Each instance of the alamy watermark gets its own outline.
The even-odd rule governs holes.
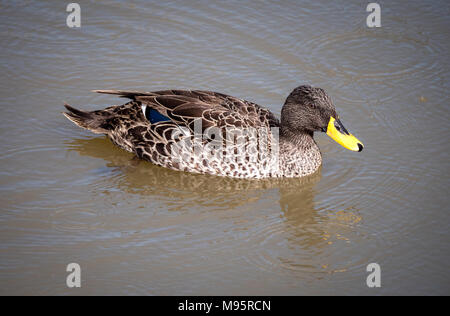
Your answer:
[[[367,16],[366,21],[366,23],[367,27],[371,28],[376,27],[381,27],[381,6],[377,3],[369,3],[366,8],[366,11],[371,13]]]
[[[69,28],[81,28],[81,6],[77,3],[69,3],[66,8],[66,12],[70,12],[66,19],[66,23]],[[370,12],[366,19],[366,23],[367,27],[371,28],[376,27],[381,27],[381,7],[378,3],[374,2],[368,4],[366,8],[366,12]]]
[[[371,263],[367,266],[366,271],[371,273],[367,276],[366,283],[369,288],[380,288],[381,286],[381,268],[379,264],[375,263]]]
[[[279,165],[279,127],[241,127],[237,128],[233,126],[221,127],[214,127],[202,128],[202,120],[194,120],[193,130],[183,126],[179,126],[173,129],[170,135],[168,151],[172,163],[176,163],[182,169],[195,164],[203,168],[215,168],[215,166],[226,165],[228,166],[241,164],[259,166],[258,169],[276,171]]]
[[[81,286],[81,268],[79,264],[77,263],[69,263],[66,268],[66,272],[70,272],[68,276],[66,278],[66,283],[67,287],[72,288],[80,288]]]
[[[81,8],[79,4],[77,3],[69,3],[66,8],[66,12],[70,12],[66,19],[66,23],[69,28],[80,28],[81,26]]]

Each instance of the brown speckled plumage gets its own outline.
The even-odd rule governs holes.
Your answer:
[[[322,89],[308,86],[300,86],[291,93],[283,106],[281,122],[268,110],[254,103],[219,93],[207,91],[170,90],[153,92],[145,92],[110,90],[99,90],[95,92],[118,95],[132,100],[120,106],[112,106],[102,110],[86,112],[78,110],[66,104],[67,112],[63,113],[67,118],[79,126],[98,134],[105,134],[118,146],[136,155],[140,158],[161,166],[176,170],[240,178],[299,177],[311,174],[318,170],[322,162],[321,153],[313,138],[314,132],[323,130],[331,115],[337,115],[332,102]],[[186,136],[172,137],[181,127],[188,129],[194,136],[195,124],[200,122],[204,133],[209,128],[227,128],[232,131],[239,131],[248,128],[265,131],[268,136],[266,145],[272,148],[275,137],[272,132],[279,127],[279,154],[276,159],[264,157],[256,152],[250,157],[238,162],[225,159],[212,159],[203,150],[181,160],[174,159],[172,145]],[[146,109],[153,109],[168,119],[152,123],[146,115]],[[244,142],[234,146],[244,146],[249,145]],[[233,151],[241,149],[236,147]]]

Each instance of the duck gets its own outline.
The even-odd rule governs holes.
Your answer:
[[[93,111],[79,110],[65,103],[66,111],[63,115],[78,126],[94,133],[106,135],[114,144],[142,159],[162,167],[179,171],[245,179],[280,178],[304,177],[316,173],[322,165],[322,154],[314,138],[314,133],[323,132],[345,148],[355,152],[361,152],[365,146],[344,127],[331,99],[324,89],[301,84],[288,95],[282,108],[280,119],[265,107],[249,101],[218,92],[198,90],[169,90],[150,92],[144,92],[124,90],[93,90],[93,92],[114,95],[128,99],[127,103]]]

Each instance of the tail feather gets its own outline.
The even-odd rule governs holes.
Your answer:
[[[101,127],[104,122],[104,118],[91,112],[83,111],[76,109],[65,103],[64,105],[68,112],[63,112],[62,114],[71,121],[77,125],[83,128],[91,131],[97,134],[107,134],[108,132],[107,130]]]
[[[88,118],[92,115],[88,112],[79,110],[70,106],[69,104],[65,103],[64,105],[67,110],[72,114],[81,117]]]

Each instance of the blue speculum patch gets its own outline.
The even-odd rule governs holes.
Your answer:
[[[153,109],[147,107],[146,110],[145,115],[146,117],[152,124],[163,121],[169,121],[171,120],[167,117],[159,113],[157,110]]]

